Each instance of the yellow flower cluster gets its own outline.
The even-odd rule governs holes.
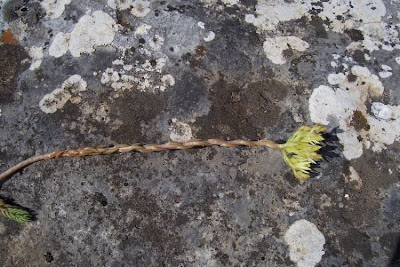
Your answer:
[[[319,160],[323,158],[318,152],[322,146],[319,145],[325,138],[321,135],[326,132],[326,127],[319,125],[312,126],[314,127],[303,126],[298,129],[288,140],[285,144],[280,145],[283,155],[285,161],[292,169],[296,178],[301,181],[303,181],[309,178],[311,169],[311,164],[315,164]]]

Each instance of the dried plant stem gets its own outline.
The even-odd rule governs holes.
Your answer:
[[[70,150],[58,151],[42,155],[34,156],[17,164],[6,171],[0,174],[0,180],[4,179],[21,169],[29,165],[39,161],[62,157],[79,157],[99,155],[105,155],[118,153],[137,152],[145,153],[166,151],[167,150],[184,150],[199,147],[219,146],[226,147],[246,146],[254,148],[261,147],[269,147],[269,148],[281,150],[281,145],[267,139],[257,140],[259,141],[236,140],[228,141],[220,139],[210,139],[206,140],[191,140],[187,142],[170,142],[163,144],[144,144],[146,145],[135,144],[129,145],[121,144],[110,147],[88,147]]]
[[[19,163],[0,174],[0,180],[4,179],[21,169],[36,162],[47,159],[50,159],[50,155],[52,154],[44,154],[46,155],[42,155],[34,156],[23,161]]]
[[[273,141],[266,139],[256,141],[236,140],[228,141],[220,139],[196,140],[191,140],[187,142],[170,142],[163,144],[136,144],[128,145],[122,144],[109,147],[88,147],[70,150],[56,151],[47,154],[35,156],[21,162],[0,174],[0,181],[6,178],[21,169],[29,165],[42,160],[49,160],[54,158],[67,157],[81,157],[99,155],[105,155],[117,153],[138,152],[145,153],[166,151],[167,150],[184,150],[199,147],[221,146],[226,147],[246,146],[251,148],[266,147],[274,149],[281,150],[285,161],[291,168],[296,178],[301,182],[310,179],[311,165],[322,159],[322,155],[319,152],[325,137],[323,135],[326,131],[326,127],[319,125],[315,125],[312,127],[302,126],[283,144],[278,144]],[[6,203],[0,198],[0,214],[17,222],[28,222],[32,220],[32,216],[29,211],[21,207]]]

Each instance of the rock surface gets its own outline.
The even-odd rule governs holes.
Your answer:
[[[322,248],[312,248],[313,242],[302,242],[303,251],[316,251],[311,264],[322,266],[382,266],[399,263],[400,231],[400,105],[400,12],[400,1],[362,0],[358,1],[210,0],[187,1],[103,0],[0,0],[0,130],[0,165],[3,170],[30,156],[63,149],[124,143],[182,141],[192,138],[255,139],[268,138],[284,142],[300,125],[326,124],[336,149],[325,153],[325,159],[317,167],[314,177],[300,185],[284,162],[279,151],[242,148],[211,148],[144,154],[127,154],[53,160],[29,166],[1,184],[0,196],[35,211],[36,221],[22,225],[0,216],[0,266],[291,266],[304,263],[292,249],[291,227],[306,224]]]

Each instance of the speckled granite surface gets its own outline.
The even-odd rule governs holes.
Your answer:
[[[1,185],[0,195],[34,211],[37,217],[33,223],[21,224],[0,217],[0,266],[361,266],[386,266],[399,260],[400,216],[399,144],[400,128],[400,82],[399,1],[364,0],[354,1],[213,0],[187,1],[101,0],[44,0],[40,1],[0,0],[0,61],[0,166],[2,170],[30,156],[62,149],[123,143],[183,141],[193,138],[255,139],[266,138],[285,140],[301,125],[324,124],[337,135],[336,153],[320,163],[313,178],[300,185],[284,162],[279,151],[242,148],[209,148],[148,154],[113,155],[80,159],[59,159],[35,164],[18,173]]]

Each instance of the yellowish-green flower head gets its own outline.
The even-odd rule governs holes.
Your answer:
[[[312,126],[314,127],[303,126],[298,129],[288,140],[286,143],[281,145],[281,148],[285,162],[291,167],[293,171],[295,176],[298,180],[303,181],[309,178],[311,169],[311,164],[315,164],[319,160],[323,158],[318,152],[322,146],[319,145],[325,138],[321,135],[326,132],[326,127],[319,125]]]

